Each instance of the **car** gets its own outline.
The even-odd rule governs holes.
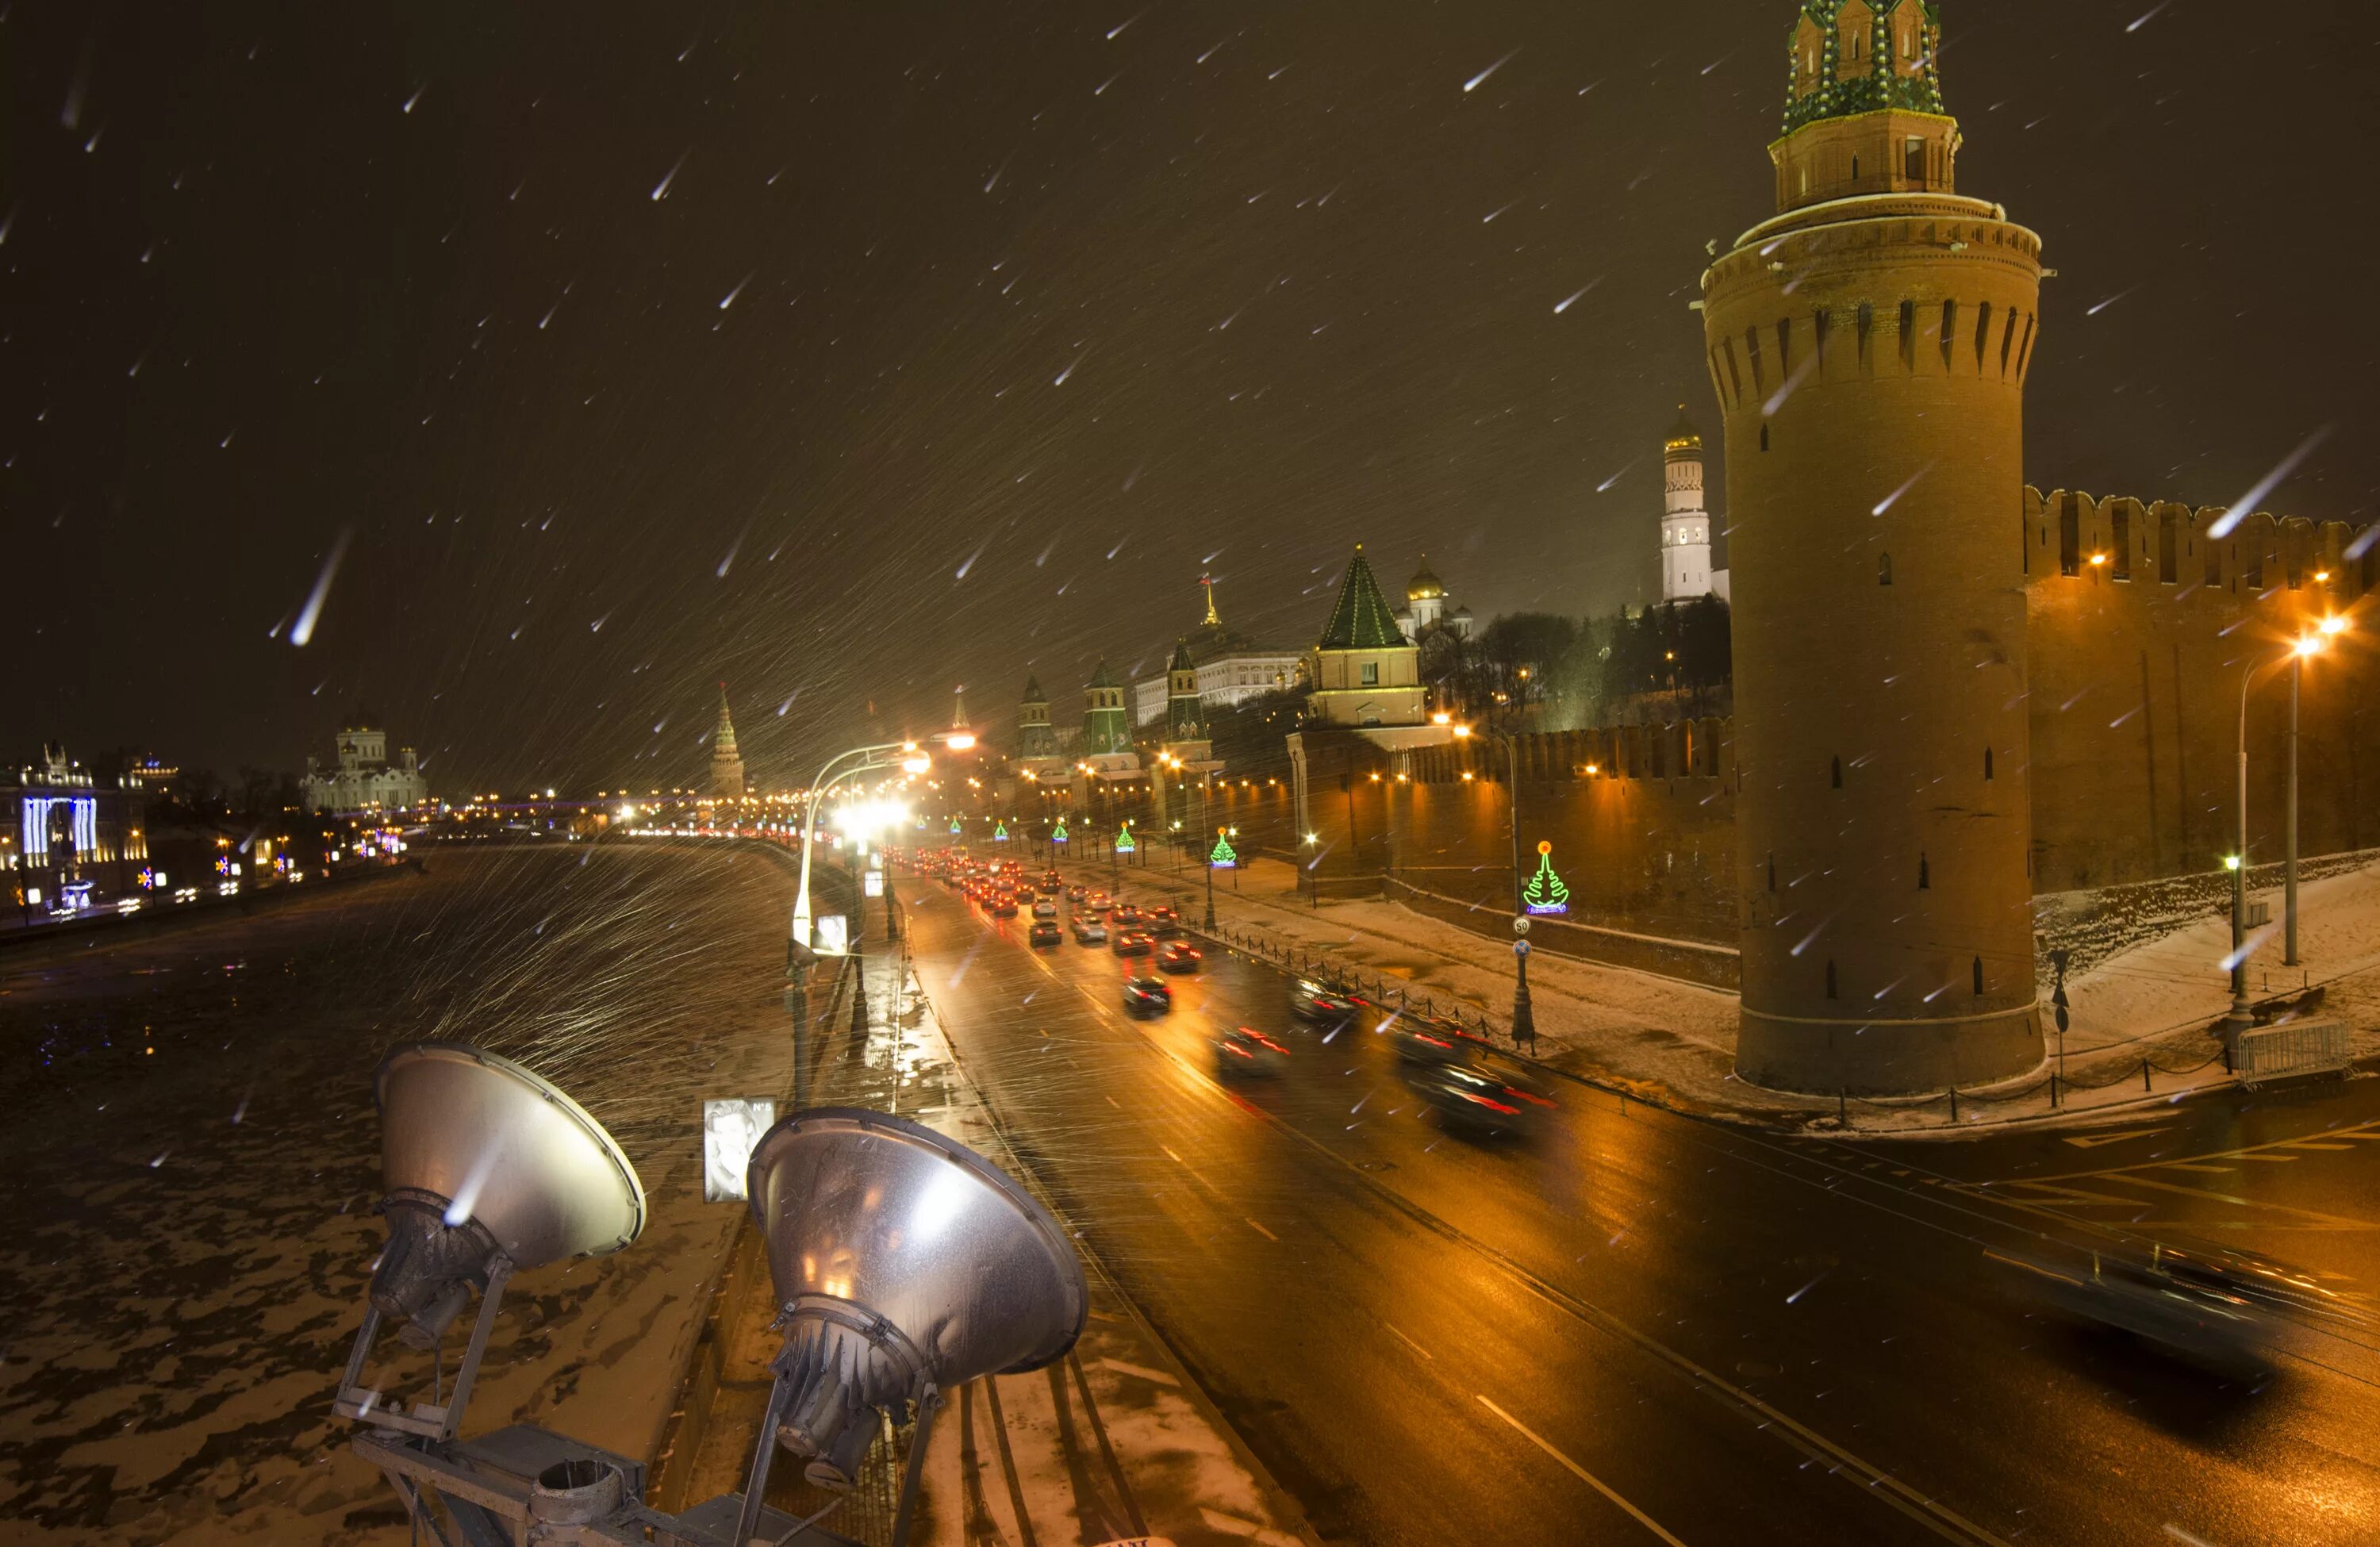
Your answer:
[[[1184,941],[1173,941],[1163,946],[1157,958],[1160,970],[1178,973],[1194,973],[1199,970],[1203,954]]]
[[[1028,933],[1028,944],[1034,948],[1054,948],[1061,944],[1062,937],[1059,927],[1054,920],[1038,920],[1032,924]]]
[[[1061,874],[1053,870],[1044,873],[1038,883],[1038,889],[1045,895],[1056,895],[1062,889],[1063,883]]]
[[[1112,920],[1119,923],[1135,924],[1141,922],[1143,919],[1142,911],[1137,906],[1129,904],[1119,904],[1114,907],[1111,916]]]
[[[1423,1104],[1436,1112],[1443,1127],[1477,1135],[1527,1137],[1542,1125],[1554,1104],[1540,1083],[1520,1071],[1492,1067],[1482,1061],[1463,1060],[1427,1063],[1409,1081]]]
[[[1047,899],[1035,901],[1032,907],[1032,915],[1035,920],[1054,922],[1059,915],[1055,903]]]
[[[1160,907],[1149,910],[1147,917],[1153,933],[1161,939],[1177,936],[1183,932],[1178,911],[1171,907]]]
[[[1064,895],[1068,900],[1078,903],[1085,901],[1087,896],[1087,889],[1080,884],[1066,888]]]
[[[1073,922],[1073,931],[1077,943],[1085,946],[1106,944],[1109,939],[1109,932],[1104,924],[1094,916],[1078,916]]]
[[[1344,1020],[1355,1015],[1360,1007],[1359,1002],[1351,996],[1315,980],[1299,978],[1292,983],[1289,1006],[1294,1014],[1306,1020],[1324,1021]]]
[[[1104,891],[1091,891],[1087,899],[1087,907],[1091,910],[1104,914],[1110,911],[1113,906],[1111,900]]]
[[[1216,1071],[1220,1078],[1275,1077],[1285,1071],[1290,1051],[1281,1043],[1250,1028],[1241,1027],[1221,1034],[1215,1041]]]
[[[1399,1058],[1408,1064],[1444,1065],[1463,1062],[1469,1057],[1476,1040],[1445,1022],[1410,1015],[1396,1017],[1390,1029],[1392,1041]]]
[[[1147,932],[1129,930],[1116,930],[1111,938],[1111,949],[1118,956],[1148,956],[1153,952],[1154,942]]]
[[[993,896],[990,910],[993,916],[1003,919],[1016,917],[1018,910],[1018,906],[1014,896],[1006,894],[998,894]]]
[[[1170,987],[1163,980],[1152,977],[1126,977],[1123,990],[1123,1004],[1127,1012],[1135,1015],[1165,1014],[1172,1007],[1172,994]]]

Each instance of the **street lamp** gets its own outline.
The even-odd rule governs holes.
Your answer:
[[[2228,1049],[2236,1050],[2237,1036],[2254,1023],[2247,991],[2246,881],[2250,859],[2247,810],[2247,706],[2250,688],[2259,673],[2287,662],[2291,668],[2286,800],[2285,916],[2285,959],[2289,965],[2297,965],[2297,832],[2299,706],[2303,661],[2326,650],[2331,640],[2346,630],[2347,618],[2337,615],[2324,618],[2315,631],[2301,635],[2280,652],[2244,670],[2240,691],[2237,759],[2237,841],[2235,853],[2225,860],[2232,874],[2230,984],[2233,1002],[2222,1026]]]
[[[1519,857],[1518,835],[1518,798],[1517,735],[1508,733],[1502,737],[1508,755],[1508,813],[1512,877],[1513,886],[1516,973],[1512,1030],[1516,1045],[1524,1040],[1533,1044],[1535,1038],[1533,1009],[1526,976],[1526,964],[1530,947],[1525,937],[1529,930]],[[1468,740],[1473,734],[1470,725],[1457,725],[1451,728],[1455,738]]]
[[[789,945],[789,968],[798,964],[809,944],[811,922],[809,886],[816,811],[820,798],[836,782],[896,765],[913,775],[925,772],[930,761],[917,741],[902,741],[862,746],[840,753],[822,765],[805,795],[801,821],[801,856]],[[973,732],[958,727],[927,737],[953,750],[965,750],[977,744]],[[838,766],[856,759],[861,761],[836,773]]]

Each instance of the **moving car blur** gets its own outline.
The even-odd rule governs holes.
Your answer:
[[[1241,1027],[1223,1033],[1215,1040],[1217,1075],[1226,1078],[1274,1078],[1285,1071],[1290,1051],[1281,1043],[1250,1028]]]

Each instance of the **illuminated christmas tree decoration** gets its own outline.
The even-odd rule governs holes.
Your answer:
[[[1229,843],[1227,834],[1219,831],[1219,839],[1208,856],[1208,863],[1215,868],[1236,868],[1238,856]]]
[[[1062,845],[1068,842],[1067,831],[1064,823],[1062,819],[1056,824],[1050,835],[1050,842],[1054,844]]]
[[[1538,846],[1540,859],[1539,866],[1522,892],[1525,911],[1532,915],[1567,914],[1569,890],[1550,864],[1550,841],[1541,841]]]
[[[1129,853],[1135,851],[1136,846],[1130,830],[1129,822],[1121,827],[1113,847],[1117,853]]]
[[[956,835],[961,834],[963,831],[963,824],[961,819],[954,815],[951,820],[949,826],[950,834]]]
[[[1010,836],[1003,822],[996,822],[994,833],[992,836],[994,842],[1009,842]]]

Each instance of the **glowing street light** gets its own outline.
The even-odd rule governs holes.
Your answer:
[[[2247,819],[2247,703],[2250,688],[2259,672],[2285,662],[2290,666],[2289,720],[2287,739],[2284,965],[2299,965],[2298,852],[2299,712],[2303,664],[2307,659],[2320,654],[2349,627],[2345,615],[2325,616],[2313,630],[2303,633],[2278,654],[2244,671],[2241,684],[2237,761],[2237,851],[2225,861],[2232,873],[2232,946],[2228,961],[2233,1003],[2225,1021],[2226,1045],[2236,1050],[2237,1036],[2254,1023],[2246,988],[2246,877],[2249,862]]]

